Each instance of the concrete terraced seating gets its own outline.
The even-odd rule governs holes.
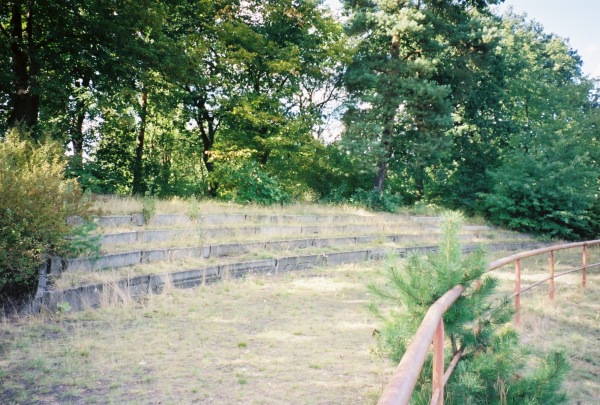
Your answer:
[[[201,215],[195,218],[182,214],[157,214],[145,225],[141,214],[97,217],[102,250],[99,257],[54,258],[41,270],[40,287],[33,307],[52,309],[65,302],[74,310],[98,306],[106,296],[118,290],[134,298],[153,292],[159,292],[167,283],[176,287],[191,287],[230,277],[239,277],[251,273],[277,274],[281,272],[379,259],[392,252],[402,256],[414,251],[419,252],[434,251],[439,233],[438,217],[406,216],[386,214],[356,215],[263,215],[223,214]],[[484,245],[491,250],[531,249],[541,245],[527,236],[479,225],[465,225],[460,235],[465,251]]]

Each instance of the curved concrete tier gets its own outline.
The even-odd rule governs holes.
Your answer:
[[[243,243],[228,243],[198,246],[190,246],[135,250],[131,251],[110,253],[97,257],[89,258],[85,257],[73,258],[59,261],[62,263],[61,271],[94,271],[111,268],[116,269],[144,263],[149,263],[161,261],[169,261],[193,257],[200,258],[210,258],[236,255],[258,250],[265,250],[278,251],[290,249],[303,249],[311,247],[324,248],[337,248],[341,246],[368,244],[379,241],[387,243],[408,243],[412,244],[423,240],[424,235],[404,234],[391,234],[389,235],[370,235],[321,238],[310,238],[283,240],[273,240],[251,241]],[[497,239],[504,234],[478,234],[464,233],[458,236],[463,241],[471,241],[475,238],[488,240]],[[506,238],[517,239],[512,235],[507,233]]]
[[[269,215],[247,214],[213,214],[199,215],[193,218],[186,214],[157,214],[152,217],[147,225],[152,226],[168,226],[215,225],[253,223],[287,224],[296,223],[333,223],[350,221],[355,223],[370,222],[375,218],[385,219],[387,221],[400,222],[404,223],[409,222],[422,224],[439,222],[440,217],[415,216],[383,214],[373,215],[359,215],[355,214],[337,215],[319,215],[315,214],[301,215]],[[127,214],[95,217],[94,221],[103,228],[137,226],[145,226],[142,214]]]
[[[55,310],[58,304],[68,303],[72,310],[79,310],[101,306],[102,302],[118,301],[125,295],[132,298],[137,298],[147,294],[159,292],[168,285],[178,288],[188,288],[206,284],[224,279],[243,276],[247,274],[275,274],[288,271],[305,269],[321,266],[334,266],[349,263],[356,263],[368,260],[378,260],[390,251],[385,249],[371,249],[365,250],[341,252],[325,254],[285,257],[220,265],[194,269],[187,269],[169,273],[145,275],[122,279],[112,283],[102,283],[86,285],[59,291],[53,290],[47,291],[37,298],[33,306],[39,309],[44,308],[48,310]],[[489,250],[529,250],[548,245],[548,243],[526,242],[524,243],[498,243],[486,245]],[[404,256],[410,253],[422,253],[435,252],[438,248],[434,246],[422,246],[407,248],[398,248],[391,250],[400,256]],[[464,252],[469,252],[481,246],[481,244],[469,244],[462,247]]]
[[[407,226],[400,224],[367,224],[361,225],[352,224],[348,225],[314,225],[292,226],[269,226],[198,228],[172,229],[162,229],[158,230],[148,229],[136,231],[101,234],[101,244],[102,248],[117,245],[145,244],[166,242],[177,240],[190,240],[211,239],[227,237],[249,237],[253,236],[270,237],[287,237],[301,235],[337,234],[345,233],[354,234],[358,233],[369,234],[379,233],[383,234],[402,231]],[[492,228],[485,226],[464,226],[460,234],[475,234],[479,232],[491,232]],[[441,229],[437,226],[419,226],[419,231],[424,231],[430,234],[438,234]]]

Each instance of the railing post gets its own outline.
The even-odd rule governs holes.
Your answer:
[[[443,319],[440,319],[433,340],[433,373],[432,380],[433,384],[432,391],[433,395],[431,405],[443,405],[444,387],[444,333],[444,328]]]
[[[554,264],[555,266],[554,255],[554,251],[550,251],[550,280],[549,296],[550,300],[554,300],[554,287],[555,289],[554,282],[554,275],[555,271]]]
[[[519,326],[521,322],[520,313],[520,292],[521,286],[520,288],[521,280],[521,265],[520,260],[516,260],[515,263],[515,304],[514,302],[515,308],[515,323]]]
[[[586,277],[587,255],[587,245],[584,245],[583,248],[582,267],[582,287],[585,288],[586,288]]]

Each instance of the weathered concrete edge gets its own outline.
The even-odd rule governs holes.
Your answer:
[[[183,225],[198,224],[214,224],[241,223],[245,222],[256,223],[310,223],[314,222],[323,223],[334,223],[350,218],[356,222],[370,222],[375,215],[369,216],[352,214],[338,215],[314,214],[284,215],[275,215],[228,213],[230,214],[201,214],[193,217],[188,214],[156,214],[149,221],[149,225],[158,225],[179,224]],[[145,225],[143,217],[141,213],[130,214],[98,216],[93,219],[100,227],[107,228],[131,225],[137,226],[141,226]],[[434,223],[439,222],[440,216],[432,216],[428,217],[424,216],[404,215],[390,215],[387,221],[388,223],[391,217],[400,221],[407,221],[417,223]]]
[[[394,233],[381,236],[375,235],[329,237],[331,238],[310,238],[269,241],[252,241],[244,243],[231,243],[193,247],[178,247],[151,249],[136,251],[112,253],[95,258],[72,258],[65,261],[66,265],[63,270],[77,270],[92,271],[110,268],[119,268],[142,263],[148,263],[163,260],[186,257],[200,257],[204,258],[225,256],[233,254],[247,252],[257,248],[272,249],[318,247],[328,247],[367,243],[383,238],[388,241],[397,243],[417,240],[422,237],[420,235]],[[460,234],[460,240],[474,236],[471,234]],[[479,238],[492,238],[488,235],[478,235]],[[190,252],[184,254],[184,251]]]
[[[113,245],[122,245],[136,243],[150,243],[163,242],[169,240],[197,238],[199,239],[225,236],[230,235],[261,235],[265,236],[272,235],[284,235],[289,236],[293,235],[318,234],[329,232],[341,232],[354,233],[358,232],[381,233],[397,232],[408,224],[380,223],[380,224],[324,225],[278,226],[254,226],[234,228],[221,227],[217,228],[160,229],[151,229],[101,234],[101,245],[105,247]],[[486,226],[465,226],[461,230],[460,235],[478,235],[482,232],[492,232],[493,228]],[[433,225],[423,225],[421,229],[437,234],[441,232],[439,226]]]
[[[57,305],[67,303],[72,311],[78,311],[88,308],[98,307],[104,303],[119,301],[127,297],[135,299],[151,293],[157,293],[169,286],[177,288],[189,288],[201,285],[206,285],[223,279],[241,277],[247,274],[276,274],[287,271],[308,269],[320,266],[336,266],[342,264],[363,262],[367,260],[378,260],[390,253],[395,253],[402,257],[412,253],[431,253],[437,251],[437,246],[420,246],[393,249],[391,252],[381,248],[356,251],[340,252],[325,254],[298,256],[234,263],[153,275],[144,275],[119,280],[111,284],[101,283],[81,286],[71,289],[56,291],[47,291],[33,303],[32,307],[38,310],[56,311]],[[551,245],[550,243],[530,242],[520,243],[472,244],[463,246],[462,251],[469,252],[484,246],[489,250],[528,250]]]

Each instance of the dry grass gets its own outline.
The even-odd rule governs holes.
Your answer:
[[[207,287],[172,291],[149,297],[142,303],[130,303],[74,314],[68,313],[48,319],[38,318],[24,320],[17,324],[3,324],[0,330],[3,374],[0,378],[0,403],[138,403],[142,404],[197,403],[234,404],[330,403],[357,404],[374,403],[393,368],[372,355],[374,319],[366,308],[370,298],[366,289],[367,282],[382,275],[372,264],[291,273],[277,277],[249,277],[243,280],[230,280]]]
[[[298,202],[282,206],[274,205],[267,207],[253,204],[243,205],[218,201],[211,199],[203,199],[196,201],[176,197],[169,199],[156,199],[156,213],[176,213],[187,214],[193,211],[200,214],[227,213],[262,214],[275,215],[300,215],[309,214],[334,215],[346,214],[370,216],[374,213],[362,208],[347,204],[323,204]],[[92,200],[92,210],[102,215],[115,215],[141,213],[143,204],[141,197],[127,197],[111,195],[93,195]],[[397,214],[410,215],[437,216],[444,212],[443,208],[430,204],[421,204],[407,207],[400,207]],[[483,224],[486,222],[481,218],[470,218],[469,222]]]
[[[368,282],[383,283],[384,277],[377,262],[360,264],[289,273],[279,276],[252,276],[188,290],[166,290],[163,294],[149,296],[142,302],[131,301],[79,313],[62,313],[23,319],[17,323],[3,322],[0,330],[0,403],[45,404],[63,403],[166,404],[176,403],[257,404],[357,404],[374,403],[394,367],[371,353],[375,343],[371,334],[377,322],[365,307],[371,300],[366,288]],[[600,396],[600,334],[598,327],[600,308],[600,277],[596,268],[588,275],[588,289],[581,289],[579,274],[557,280],[556,301],[549,303],[544,287],[523,296],[523,325],[520,329],[524,343],[535,353],[557,348],[565,350],[573,368],[566,385],[572,404],[596,404]],[[533,281],[548,267],[545,259],[537,259],[523,264],[525,279]],[[512,268],[497,271],[504,291],[511,292]],[[567,254],[559,258],[559,267],[568,268],[581,260],[577,254]],[[589,263],[599,262],[599,251],[590,253]]]
[[[57,290],[66,289],[81,285],[99,283],[107,283],[140,275],[153,274],[159,274],[211,266],[217,264],[228,264],[256,260],[342,252],[372,249],[383,249],[390,252],[399,248],[419,246],[434,246],[437,242],[438,234],[421,235],[419,240],[399,243],[387,242],[383,234],[371,243],[361,244],[342,244],[326,247],[312,247],[300,248],[286,247],[285,241],[272,248],[258,247],[250,249],[243,253],[237,253],[230,256],[223,256],[206,258],[189,258],[177,260],[170,260],[141,264],[115,269],[108,269],[90,272],[85,270],[77,271],[66,271],[57,278],[52,280],[53,288]],[[112,252],[136,250],[134,248],[150,250],[154,247],[160,248],[194,246],[203,245],[189,240],[188,243],[137,244],[120,247],[111,245]],[[496,242],[493,240],[483,240],[474,234],[472,238],[464,240],[464,243],[477,243]],[[217,245],[218,241],[211,241],[213,246]],[[260,238],[250,242],[260,242]],[[235,243],[234,239],[227,242]]]
[[[600,404],[600,268],[596,267],[588,270],[586,289],[582,287],[581,271],[557,278],[555,282],[555,300],[549,300],[549,288],[547,283],[524,293],[521,298],[521,325],[518,329],[521,335],[522,342],[532,354],[542,355],[553,350],[564,351],[568,356],[571,366],[571,371],[565,384],[570,404]],[[522,264],[522,289],[549,276],[549,256],[541,256],[524,260]],[[581,267],[582,261],[581,249],[555,252],[555,274]],[[505,295],[514,292],[514,269],[510,265],[493,273],[502,281],[500,291]],[[600,248],[589,249],[587,264],[600,263]]]
[[[138,242],[126,244],[110,243],[103,244],[103,251],[130,251],[137,248],[142,249],[148,249],[162,247],[170,247],[199,246],[205,243],[213,245],[227,243],[241,243],[277,240],[307,239],[312,238],[320,239],[353,236],[379,236],[384,239],[387,235],[421,236],[423,243],[435,242],[439,239],[440,231],[430,228],[425,234],[422,226],[397,224],[399,225],[385,225],[385,232],[381,230],[373,231],[366,230],[350,235],[348,231],[334,229],[334,225],[321,227],[317,233],[310,233],[299,226],[296,232],[287,227],[279,234],[274,226],[267,231],[250,234],[249,230],[256,228],[243,226],[239,227],[226,227],[196,228],[193,235],[186,233],[166,241],[156,242]],[[505,241],[522,240],[519,234],[510,232],[482,231],[477,230],[463,233],[462,237],[467,238],[463,242],[487,240],[494,241]],[[222,230],[227,235],[210,237],[211,230]],[[116,233],[111,229],[111,234]]]
[[[298,203],[281,206],[274,205],[267,207],[250,204],[242,205],[207,199],[203,199],[196,202],[176,197],[169,199],[156,199],[156,213],[187,214],[193,209],[202,215],[206,214],[241,213],[250,215],[254,214],[283,215],[321,214],[323,215],[336,214],[373,215],[365,210],[348,205],[330,205],[303,203]],[[112,195],[95,195],[92,200],[92,210],[103,215],[113,215],[141,213],[143,205],[142,197],[124,197]]]

